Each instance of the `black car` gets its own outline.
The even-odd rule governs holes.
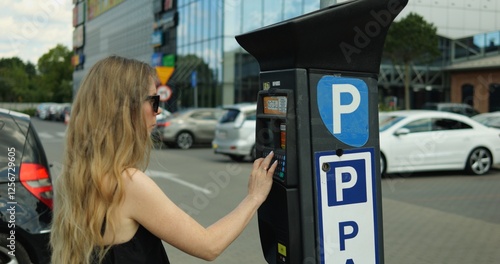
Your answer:
[[[35,263],[39,264],[50,263],[49,242],[52,213],[53,192],[50,171],[45,153],[41,143],[28,115],[0,108],[0,263]]]

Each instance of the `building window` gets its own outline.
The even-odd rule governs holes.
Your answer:
[[[469,106],[474,106],[474,86],[470,84],[464,84],[462,87],[462,102],[471,105]]]
[[[489,89],[489,112],[498,111],[500,111],[500,84],[498,83],[493,83],[495,84],[490,84]]]

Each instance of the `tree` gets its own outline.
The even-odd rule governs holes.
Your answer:
[[[73,68],[71,64],[71,59],[72,53],[69,49],[59,43],[58,45],[50,50],[39,58],[37,65],[38,72],[40,77],[38,81],[39,90],[43,92],[44,101],[49,100],[55,102],[69,102],[72,98],[72,78]]]
[[[39,102],[43,101],[64,102],[69,102],[72,98],[72,78],[73,68],[71,64],[71,60],[72,52],[60,44],[50,50],[38,60],[37,67],[29,62],[25,63],[17,57],[5,58],[0,58],[0,101],[11,102]]]
[[[201,98],[199,106],[213,106],[216,100],[215,76],[214,71],[203,59],[193,54],[189,54],[184,56],[182,55],[177,56],[177,59],[174,73],[171,79],[172,84],[175,85],[178,94],[172,99],[181,99],[185,106],[190,105],[194,105],[194,101],[193,87],[191,87],[191,75],[193,71],[197,71],[197,84],[199,93],[197,98]]]
[[[384,49],[384,55],[390,58],[394,64],[402,63],[404,66],[404,75],[405,101],[406,109],[410,109],[410,65],[414,62],[428,63],[440,55],[438,44],[437,28],[431,23],[427,23],[422,16],[415,13],[411,13],[397,22],[394,22],[389,29],[386,39]]]
[[[22,60],[17,57],[5,58],[0,59],[0,101],[19,102],[24,102],[33,100],[34,94],[33,81],[36,76],[35,66],[28,62],[26,65]]]

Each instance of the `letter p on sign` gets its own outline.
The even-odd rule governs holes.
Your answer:
[[[341,121],[342,115],[352,113],[359,107],[360,103],[360,94],[356,87],[350,84],[338,84],[336,85],[332,85],[333,99],[333,119],[334,123],[333,128],[333,133],[338,134],[342,133],[342,123]],[[352,97],[352,101],[346,104],[342,104],[341,98],[342,94],[350,95]]]

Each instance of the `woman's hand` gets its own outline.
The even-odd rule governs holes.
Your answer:
[[[253,168],[249,179],[248,190],[248,195],[253,198],[261,204],[265,201],[269,193],[272,186],[274,172],[277,166],[277,160],[270,164],[275,153],[271,152],[264,158],[260,158],[254,161]]]

